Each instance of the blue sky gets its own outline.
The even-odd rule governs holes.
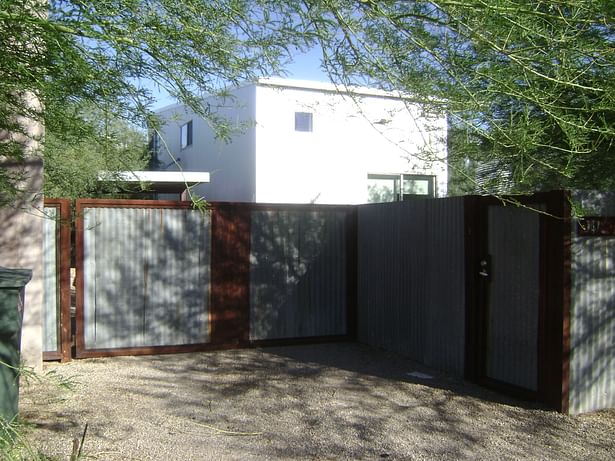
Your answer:
[[[321,51],[317,46],[306,53],[300,54],[294,57],[294,62],[286,68],[289,72],[288,78],[291,78],[305,80],[328,81],[328,76],[320,69]]]
[[[316,81],[328,81],[328,77],[320,68],[320,60],[321,52],[319,48],[314,48],[306,53],[298,54],[294,57],[294,62],[286,67],[288,73],[287,78]],[[156,88],[152,88],[157,100],[153,107],[154,110],[161,108],[161,107],[175,103],[176,101],[164,91],[156,92]]]

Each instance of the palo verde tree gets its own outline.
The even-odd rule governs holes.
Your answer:
[[[153,97],[145,81],[161,86],[213,123],[223,137],[230,128],[200,104],[200,96],[217,92],[220,88],[258,76],[280,73],[294,50],[318,46],[322,48],[322,64],[336,84],[368,84],[409,94],[429,111],[447,113],[453,134],[448,163],[472,182],[472,169],[459,168],[459,164],[488,163],[509,176],[516,191],[564,187],[611,187],[615,171],[613,155],[615,96],[615,4],[609,0],[444,0],[428,1],[368,0],[184,0],[115,0],[87,1],[0,0],[0,130],[17,131],[16,114],[40,119],[56,134],[78,133],[88,127],[77,107],[94,107],[135,123],[154,123],[148,110]],[[42,101],[42,110],[25,106],[16,95],[26,92],[34,93]],[[19,157],[19,150],[9,142],[0,143],[0,157]],[[0,173],[0,188],[4,198],[14,179]]]
[[[76,109],[82,126],[78,133],[71,131],[64,133],[48,128],[44,144],[44,155],[45,163],[43,188],[45,197],[76,198],[112,196],[132,191],[135,187],[125,184],[121,181],[99,181],[99,177],[103,172],[108,179],[112,179],[120,172],[146,169],[149,162],[148,142],[146,133],[132,126],[126,121],[112,115],[108,111]]]
[[[221,136],[228,135],[228,126],[200,104],[200,96],[218,92],[221,88],[262,75],[277,74],[294,46],[302,46],[303,41],[293,28],[288,15],[280,14],[276,2],[240,0],[183,0],[103,0],[94,2],[74,0],[0,0],[0,133],[6,133],[0,147],[0,159],[17,163],[23,160],[22,145],[7,133],[27,135],[19,121],[25,118],[43,122],[48,139],[76,149],[85,136],[94,144],[106,142],[86,112],[92,110],[107,117],[126,120],[137,126],[156,126],[150,108],[153,101],[152,87],[160,86],[213,124]],[[9,203],[18,191],[18,177],[4,169],[0,174],[0,203]],[[24,102],[24,95],[33,95],[42,103],[34,107]]]
[[[522,192],[560,187],[610,188],[615,185],[615,3],[608,0],[474,0],[390,1],[382,0],[330,1],[305,1],[302,7],[303,23],[309,25],[322,46],[324,62],[333,79],[342,84],[365,83],[376,84],[388,89],[405,91],[431,109],[448,114],[452,134],[448,161],[459,175],[474,180],[472,167],[477,162],[489,164],[512,179],[513,190]]]

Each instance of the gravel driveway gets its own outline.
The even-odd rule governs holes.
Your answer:
[[[36,427],[28,437],[44,453],[68,461],[73,439],[89,426],[83,449],[88,459],[121,460],[379,459],[615,459],[615,411],[572,417],[536,408],[437,373],[398,356],[351,343],[317,345],[157,356],[93,359],[46,365],[46,370],[78,381],[75,391],[60,391],[47,383],[22,385],[21,416]]]

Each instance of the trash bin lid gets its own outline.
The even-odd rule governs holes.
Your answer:
[[[16,269],[1,267],[0,265],[0,288],[21,288],[25,286],[31,279],[32,275],[32,270],[28,269]]]

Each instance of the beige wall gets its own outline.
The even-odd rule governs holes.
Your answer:
[[[43,133],[43,129],[41,125],[31,120],[20,120],[28,133],[28,136],[20,136],[17,140],[23,143],[26,156],[25,162],[18,164],[10,163],[0,157],[0,168],[19,170],[26,174],[20,186],[23,193],[10,208],[0,208],[0,266],[11,268],[24,268],[33,270],[32,280],[26,285],[24,315],[22,331],[22,358],[28,365],[40,370],[42,366],[42,316],[43,294],[43,262],[42,258],[43,244],[43,198],[42,193],[43,163],[38,150],[39,140]],[[13,134],[0,133],[0,142]],[[36,100],[32,98],[30,102],[36,105]]]

